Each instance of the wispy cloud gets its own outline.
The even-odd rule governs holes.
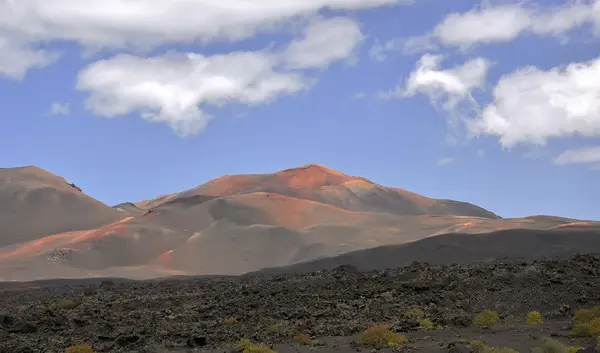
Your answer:
[[[445,157],[447,158],[442,158],[437,161],[437,165],[440,166],[445,166],[451,164],[455,162],[455,159],[450,157]]]
[[[600,164],[600,146],[591,146],[579,148],[566,150],[554,158],[554,163],[558,165],[577,164],[591,164],[593,165]]]
[[[592,23],[596,28],[595,33],[600,34],[600,1],[567,1],[564,5],[552,6],[537,6],[526,1],[521,1],[512,4],[492,5],[485,5],[463,13],[456,12],[448,15],[428,33],[421,36],[412,37],[405,40],[405,50],[409,52],[428,51],[440,46],[466,48],[473,45],[506,42],[510,41],[525,33],[531,33],[537,35],[548,35],[560,37],[569,31],[586,23]]]
[[[61,116],[66,116],[70,115],[70,104],[68,103],[64,103],[52,102],[50,110],[52,115]]]

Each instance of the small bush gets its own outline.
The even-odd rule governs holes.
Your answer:
[[[600,336],[598,337],[596,337],[596,345],[595,347],[597,352],[600,352]]]
[[[408,319],[415,321],[419,320],[424,318],[425,314],[423,310],[417,307],[413,308],[412,308],[406,311],[404,314]]]
[[[600,317],[600,306],[596,306],[589,309],[581,309],[576,311],[573,317],[574,321],[581,323],[588,322]]]
[[[568,353],[568,347],[557,340],[547,337],[543,339],[542,343],[533,349],[531,353]]]
[[[236,345],[236,349],[244,353],[276,353],[275,351],[268,347],[267,346],[253,343],[251,340],[247,339],[241,339]]]
[[[236,347],[236,349],[240,351],[244,351],[247,347],[252,345],[253,344],[252,341],[246,338],[242,338],[244,339],[239,340],[235,347]]]
[[[56,304],[57,307],[63,309],[73,309],[77,307],[81,304],[81,302],[73,300],[74,299],[60,299]]]
[[[237,319],[234,317],[226,317],[228,318],[223,318],[221,321],[222,324],[227,325],[232,325],[236,323],[237,323]]]
[[[526,319],[526,323],[529,325],[534,325],[541,324],[543,323],[543,319],[541,313],[537,311],[531,311],[527,313]]]
[[[495,347],[489,347],[482,342],[481,341],[473,340],[468,346],[469,350],[474,353],[519,353],[519,352],[511,348],[503,347],[499,348]]]
[[[368,328],[362,332],[358,339],[357,343],[363,345],[380,346],[395,347],[400,345],[407,341],[406,337],[398,334],[391,331],[383,325],[375,325]]]
[[[567,346],[567,352],[570,353],[575,353],[580,350],[584,349],[583,347],[579,346]]]
[[[572,332],[576,336],[585,337],[589,337],[600,336],[600,317],[598,317],[586,322],[581,322],[576,325]]]
[[[468,347],[471,352],[476,353],[480,353],[484,352],[484,351],[489,348],[481,341],[476,340],[472,341],[471,341],[467,347]]]
[[[499,315],[495,312],[489,309],[484,309],[484,310],[475,316],[472,321],[473,325],[483,327],[489,327],[494,325],[498,323],[499,319]]]
[[[428,329],[432,329],[434,328],[434,324],[428,319],[423,318],[425,319],[420,319],[419,322],[418,321],[420,327]]]
[[[96,353],[90,345],[86,344],[78,344],[80,345],[75,345],[68,347],[65,351],[65,353]]]
[[[275,351],[265,345],[253,344],[245,349],[243,352],[244,353],[276,353]]]
[[[516,350],[511,348],[505,347],[497,348],[494,347],[490,348],[486,348],[488,349],[484,350],[484,353],[520,353]]]
[[[312,346],[320,344],[320,342],[316,340],[314,340],[307,334],[303,333],[299,333],[294,336],[293,339],[294,342],[305,345]]]
[[[280,333],[283,331],[284,327],[282,324],[278,323],[277,324],[273,324],[268,326],[267,329],[268,332],[273,333]]]

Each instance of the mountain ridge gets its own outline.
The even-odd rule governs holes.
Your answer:
[[[38,168],[10,169],[14,177],[2,184],[25,188],[41,178],[54,203],[34,198],[23,204],[14,192],[0,192],[0,197],[12,208],[22,205],[26,217],[0,223],[0,229],[31,224],[62,223],[62,229],[43,227],[23,241],[8,243],[0,247],[0,278],[13,279],[95,276],[146,278],[174,275],[239,275],[267,268],[280,267],[385,246],[408,244],[450,233],[484,234],[503,229],[530,229],[540,231],[580,227],[583,221],[551,216],[538,216],[505,219],[479,206],[466,202],[426,197],[411,191],[381,185],[363,177],[351,176],[319,164],[308,164],[271,173],[224,175],[189,189],[136,202],[126,202],[110,207],[93,199],[62,178]],[[75,220],[86,220],[75,227],[70,224]]]

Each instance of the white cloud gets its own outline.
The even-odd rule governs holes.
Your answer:
[[[476,134],[488,134],[498,136],[501,144],[505,147],[511,147],[520,144],[544,145],[548,138],[578,135],[591,137],[600,135],[600,58],[586,62],[574,63],[545,71],[535,67],[527,67],[519,69],[502,77],[494,89],[492,102],[483,109],[481,117],[470,123],[470,130]]]
[[[367,96],[365,92],[363,91],[358,91],[353,94],[353,99],[358,100],[365,99]]]
[[[453,13],[448,15],[429,33],[423,36],[410,38],[406,41],[405,48],[407,52],[431,50],[436,45],[452,46],[465,48],[475,44],[480,44],[510,41],[525,33],[531,33],[537,35],[549,35],[558,36],[586,23],[592,23],[596,28],[596,33],[600,33],[600,0],[585,0],[583,1],[570,1],[560,6],[532,6],[526,7],[526,2],[522,1],[517,3],[493,6],[485,6],[461,13]]]
[[[67,116],[70,114],[70,107],[69,103],[61,103],[55,102],[51,104],[51,111],[52,115],[56,115]]]
[[[23,44],[2,36],[0,31],[0,78],[3,76],[18,80],[22,79],[28,70],[34,68],[41,68],[46,66],[54,61],[58,58],[57,54],[45,50],[32,48],[27,44]]]
[[[445,166],[451,164],[455,162],[454,158],[448,157],[446,158],[442,158],[437,161],[437,165],[440,166]]]
[[[461,65],[447,69],[441,69],[440,65],[444,57],[440,55],[431,55],[427,54],[422,56],[416,65],[416,69],[411,73],[403,86],[398,86],[392,92],[384,93],[384,97],[408,98],[420,94],[426,95],[434,106],[439,107],[456,116],[462,115],[459,111],[460,106],[463,102],[469,110],[477,110],[477,104],[472,95],[472,90],[484,88],[486,76],[490,63],[485,59],[480,57],[468,60]]]
[[[202,132],[211,117],[201,107],[206,104],[220,105],[231,101],[253,104],[266,102],[282,94],[296,92],[307,87],[302,75],[296,73],[280,72],[274,69],[275,59],[267,54],[260,52],[239,52],[209,57],[192,53],[171,53],[158,57],[146,58],[129,55],[120,55],[110,59],[97,62],[84,69],[79,75],[77,89],[91,93],[85,105],[97,115],[108,117],[118,116],[139,111],[146,120],[167,122],[181,137]]]
[[[574,149],[570,149],[565,151],[554,158],[554,163],[558,165],[577,164],[591,164],[600,163],[600,146],[593,146],[589,147],[585,147]]]
[[[402,41],[399,39],[391,39],[382,44],[378,41],[376,41],[369,51],[369,55],[372,60],[379,61],[383,61],[387,58],[387,54],[398,50],[402,48]]]
[[[411,0],[308,0],[304,1],[290,0],[255,0],[251,1],[229,0],[171,0],[167,1],[145,0],[20,0],[16,1],[2,0],[0,4],[0,33],[6,32],[32,42],[45,42],[55,40],[73,41],[94,48],[152,47],[163,44],[174,43],[187,43],[195,41],[209,41],[219,39],[238,39],[252,36],[259,31],[272,29],[283,21],[303,16],[312,16],[322,9],[345,10],[355,10],[411,2]]]
[[[325,20],[319,20],[310,24],[305,30],[302,38],[292,41],[283,54],[286,66],[293,69],[320,68],[326,68],[331,62],[349,57],[358,44],[364,39],[359,25],[356,21],[345,17],[335,17]]]
[[[355,28],[347,19],[335,18],[312,24],[299,41],[295,41],[280,52],[261,51],[228,53],[220,55],[206,56],[200,54],[171,52],[165,55],[148,58],[123,54],[91,64],[79,73],[77,88],[90,94],[85,106],[99,116],[112,117],[139,112],[144,119],[168,123],[181,137],[202,132],[211,117],[203,108],[208,105],[218,106],[231,102],[254,105],[271,101],[282,95],[297,92],[308,88],[313,81],[303,76],[303,72],[286,69],[291,63],[300,68],[323,67],[350,54],[359,41],[346,39],[347,43],[342,46],[327,43],[313,37],[324,38],[339,42],[340,30],[336,24]],[[363,37],[352,30],[354,40]],[[302,53],[298,53],[299,47],[304,49]]]

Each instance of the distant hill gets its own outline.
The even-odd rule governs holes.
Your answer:
[[[0,168],[0,247],[34,240],[53,234],[76,230],[88,229],[106,224],[123,218],[122,214],[106,205],[86,195],[75,184],[70,184],[64,179],[39,168],[30,166],[17,168]]]
[[[362,271],[391,269],[407,266],[416,261],[443,265],[488,262],[503,260],[509,261],[538,259],[566,258],[579,254],[600,254],[600,226],[588,228],[553,230],[512,229],[480,234],[447,234],[423,239],[415,242],[398,245],[390,245],[350,252],[337,256],[308,261],[278,268],[266,268],[247,275],[278,275],[286,273],[307,273],[322,270],[331,270],[344,265],[354,266]]]
[[[504,219],[478,206],[465,202],[430,198],[406,190],[379,185],[363,177],[350,176],[323,166],[313,164],[268,174],[226,175],[190,189],[138,202],[129,202],[109,207],[87,196],[61,178],[35,167],[1,169],[0,200],[4,208],[0,212],[0,280],[26,280],[46,278],[107,277],[144,278],[177,275],[237,275],[272,267],[283,267],[302,262],[388,245],[414,244],[423,238],[436,242],[440,235],[451,233],[476,234],[505,229],[524,229],[543,230],[596,223],[549,216]]]

